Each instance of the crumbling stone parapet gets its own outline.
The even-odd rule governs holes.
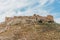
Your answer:
[[[9,22],[12,23],[11,20],[13,20],[14,23],[17,23],[17,21],[20,21],[21,23],[30,23],[31,24],[31,23],[34,23],[39,21],[40,23],[46,23],[47,22],[47,23],[53,23],[54,22],[54,19],[52,15],[48,15],[47,17],[40,16],[35,14],[33,16],[15,16],[12,19],[11,17],[6,17],[6,19],[5,19],[6,22]],[[16,22],[14,22],[16,20]],[[29,20],[27,21],[27,20]],[[19,20],[18,19],[19,19]],[[30,21],[30,22],[29,22]]]

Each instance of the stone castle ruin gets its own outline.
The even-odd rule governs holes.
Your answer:
[[[33,16],[20,16],[8,17],[5,18],[5,22],[9,24],[8,25],[12,23],[12,24],[16,24],[20,23],[24,24],[28,23],[26,24],[32,24],[37,22],[40,23],[53,23],[54,21],[53,16],[49,15],[45,17],[34,14]]]

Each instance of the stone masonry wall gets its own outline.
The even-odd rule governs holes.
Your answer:
[[[53,22],[54,20],[52,15],[48,15],[47,17],[40,16],[35,14],[32,16],[15,16],[11,18],[12,17],[6,17],[5,21],[6,23],[9,22],[10,22],[10,23],[15,21],[16,19],[16,22],[19,21],[22,23],[28,23],[29,21],[32,22],[42,21],[43,22]]]

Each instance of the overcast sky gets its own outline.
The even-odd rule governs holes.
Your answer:
[[[0,22],[4,21],[4,20],[6,16],[9,17],[17,16],[22,15],[29,15],[38,14],[42,16],[44,16],[49,15],[49,14],[54,16],[54,18],[55,22],[60,23],[60,0],[0,0]]]

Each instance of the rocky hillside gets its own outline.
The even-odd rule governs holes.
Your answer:
[[[0,40],[60,40],[60,24],[54,23],[56,22],[50,23],[43,23],[40,21],[35,22],[31,23],[30,21],[27,23],[23,23],[25,22],[21,23],[22,22],[18,21],[20,19],[16,20],[18,19],[14,19],[14,21],[10,21],[6,23],[6,22],[1,23],[0,26]]]

